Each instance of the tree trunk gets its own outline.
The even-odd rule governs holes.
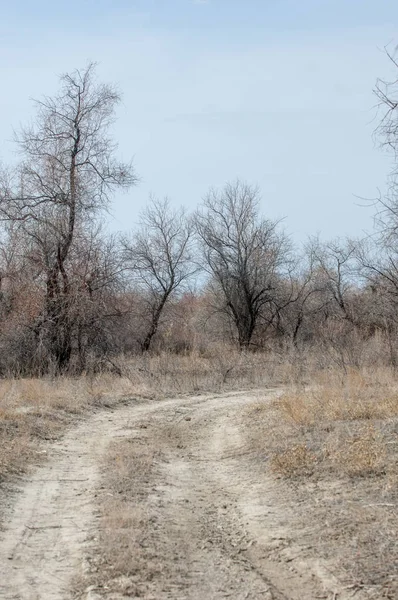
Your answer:
[[[170,293],[168,290],[161,298],[159,303],[153,312],[151,324],[146,336],[141,344],[141,349],[142,353],[148,352],[150,348],[153,338],[157,332],[161,315]]]

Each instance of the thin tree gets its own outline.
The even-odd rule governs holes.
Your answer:
[[[159,200],[152,198],[145,210],[141,213],[139,230],[123,240],[124,254],[133,276],[134,283],[142,294],[145,307],[144,321],[146,325],[146,329],[140,342],[142,353],[150,350],[152,342],[158,330],[165,307],[178,291],[182,290],[197,270],[192,260],[192,226],[183,209],[173,210],[168,199]]]
[[[356,262],[357,242],[349,239],[345,240],[336,239],[322,244],[318,238],[311,238],[307,248],[314,266],[314,274],[319,290],[323,288],[324,306],[329,306],[332,312],[340,316],[352,324],[356,324],[356,317],[353,310],[352,295],[355,288],[355,282],[358,278],[358,271]]]

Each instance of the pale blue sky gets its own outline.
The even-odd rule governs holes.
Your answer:
[[[58,74],[85,65],[88,60],[99,61],[99,78],[117,83],[124,96],[116,128],[122,157],[134,156],[141,184],[129,193],[115,199],[111,229],[127,229],[133,226],[150,193],[170,196],[174,203],[194,208],[210,186],[219,186],[237,177],[262,187],[263,212],[270,217],[286,217],[285,225],[297,240],[318,232],[325,237],[356,235],[371,227],[371,210],[357,207],[356,195],[371,198],[384,187],[391,160],[373,145],[372,132],[376,124],[372,90],[377,76],[389,77],[393,72],[381,50],[385,44],[397,45],[398,4],[392,1],[340,0],[207,0],[71,0],[62,3],[39,0],[2,2],[0,28],[0,74],[2,86],[0,121],[0,158],[6,162],[12,159],[12,129],[33,117],[31,98],[56,92]]]

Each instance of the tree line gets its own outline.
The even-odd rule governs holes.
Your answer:
[[[379,358],[394,368],[398,365],[398,224],[397,167],[389,175],[389,194],[375,201],[375,229],[363,239],[338,239],[327,242],[312,237],[300,248],[294,245],[280,222],[262,216],[260,189],[237,179],[218,189],[209,190],[199,207],[192,214],[173,208],[168,199],[150,198],[137,227],[129,234],[111,235],[104,229],[104,220],[114,192],[123,188],[128,192],[139,182],[132,163],[122,163],[116,158],[117,145],[109,134],[120,98],[115,88],[97,81],[95,63],[61,77],[58,95],[37,101],[34,124],[22,129],[14,136],[21,158],[16,168],[0,168],[0,375],[15,375],[78,372],[114,365],[115,356],[166,350],[174,352],[205,352],[208,344],[219,342],[235,344],[243,351],[320,351],[345,367],[361,360],[370,347],[379,349]],[[375,90],[382,113],[377,133],[380,143],[390,149],[398,166],[398,83],[378,80]],[[388,55],[397,69],[394,56]]]

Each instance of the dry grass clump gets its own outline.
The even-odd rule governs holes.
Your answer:
[[[370,423],[359,427],[356,432],[343,437],[343,439],[336,438],[331,440],[326,451],[327,457],[332,463],[336,471],[353,477],[358,476],[365,477],[373,475],[380,475],[386,473],[387,463],[387,459],[386,444],[380,432],[374,425]]]
[[[308,475],[312,473],[317,459],[314,453],[304,444],[297,444],[275,455],[271,459],[271,470],[275,473],[288,477],[299,475]]]
[[[145,550],[146,536],[150,517],[146,502],[149,477],[153,468],[156,451],[134,439],[111,444],[103,467],[106,474],[106,487],[99,503],[101,515],[98,545],[101,551],[93,557],[86,583],[94,580],[97,587],[112,585],[112,590],[127,594],[138,595],[140,591],[138,582],[150,579],[159,568],[156,561],[152,561]]]
[[[282,396],[278,401],[278,406],[284,416],[292,423],[300,426],[304,425],[311,426],[321,423],[337,421],[380,420],[398,416],[398,388],[395,382],[390,379],[389,384],[384,380],[373,381],[371,376],[366,373],[353,371],[343,378],[335,373],[319,375],[312,386],[306,389],[293,389]]]
[[[328,470],[342,475],[357,476],[377,475],[387,472],[391,466],[393,459],[389,445],[393,423],[398,419],[398,390],[392,377],[388,380],[383,373],[369,374],[365,372],[352,371],[343,377],[337,372],[326,374],[321,372],[311,388],[294,388],[285,393],[274,402],[273,408],[279,418],[278,430],[280,438],[284,438],[284,448],[280,448],[281,443],[274,439],[275,445],[273,463],[273,468],[285,476],[292,476],[301,473],[308,474],[309,470],[284,467],[287,457],[297,456],[297,463],[301,455],[304,464],[304,452],[298,453],[297,448],[304,443],[309,444],[316,457],[317,468],[311,471],[319,474]],[[295,459],[291,458],[292,465]]]
[[[150,478],[155,465],[158,452],[146,442],[145,429],[141,435],[111,444],[103,463],[103,483],[97,497],[100,516],[100,525],[98,529],[98,536],[95,540],[95,547],[84,574],[75,580],[76,591],[80,594],[82,589],[96,589],[131,597],[144,597],[152,579],[161,573],[162,566],[157,557],[148,538],[148,530],[152,527],[156,527],[156,515],[151,513],[148,503],[148,495],[150,491]]]

